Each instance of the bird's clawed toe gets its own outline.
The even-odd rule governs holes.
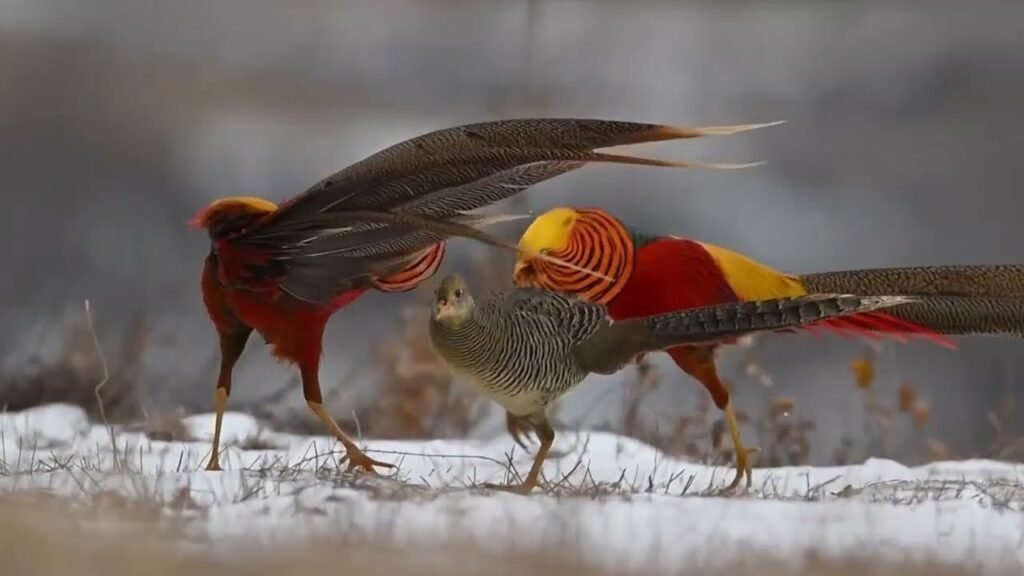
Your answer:
[[[378,461],[369,457],[364,452],[357,450],[349,452],[347,456],[349,463],[347,468],[349,471],[360,470],[366,473],[375,475],[379,474],[374,467],[389,468],[395,468],[395,465],[389,463]]]
[[[760,452],[760,447],[745,448],[741,445],[736,448],[736,475],[729,485],[722,489],[720,494],[725,495],[730,495],[734,493],[745,477],[746,479],[745,488],[750,489],[752,485],[752,467],[750,461],[750,455]]]
[[[507,412],[506,415],[506,424],[508,432],[516,443],[525,451],[529,452],[530,448],[527,445],[527,441],[532,443],[536,441],[536,433],[533,427],[526,418],[520,417]]]
[[[511,493],[522,495],[529,495],[535,486],[534,484],[525,483],[518,484],[499,484],[487,483],[483,484],[484,488]]]

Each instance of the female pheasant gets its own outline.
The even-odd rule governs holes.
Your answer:
[[[604,306],[567,295],[537,288],[517,288],[490,293],[476,300],[461,275],[451,275],[443,279],[435,293],[435,300],[429,325],[432,344],[439,355],[453,370],[469,375],[482,391],[503,406],[517,421],[531,428],[542,442],[523,484],[499,487],[524,494],[536,487],[541,468],[556,435],[547,417],[547,408],[592,373],[614,374],[638,355],[681,345],[702,346],[756,332],[808,325],[827,319],[911,302],[911,297],[837,295],[819,294],[685,309],[615,321]]]

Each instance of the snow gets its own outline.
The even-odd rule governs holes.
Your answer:
[[[341,450],[331,438],[294,436],[266,429],[250,415],[227,413],[222,437],[229,450],[220,458],[225,472],[204,472],[213,422],[212,414],[190,416],[185,423],[196,442],[155,442],[140,434],[90,424],[83,411],[68,405],[52,405],[0,417],[4,453],[0,469],[0,490],[41,489],[77,497],[106,490],[163,503],[170,513],[190,515],[195,532],[241,546],[292,541],[319,534],[338,532],[392,538],[399,542],[462,539],[493,547],[569,546],[613,567],[646,567],[667,570],[683,565],[706,565],[754,552],[797,563],[807,553],[938,560],[1024,566],[1023,466],[987,460],[941,462],[913,468],[878,458],[847,467],[791,467],[754,470],[754,489],[733,497],[716,496],[713,490],[730,480],[734,471],[671,458],[638,441],[608,433],[560,431],[544,475],[556,485],[551,494],[515,495],[480,488],[482,482],[505,482],[509,457],[521,475],[532,460],[505,435],[488,440],[363,441],[370,456],[398,464],[397,472],[379,477],[349,475],[339,463]],[[255,438],[262,450],[240,449]]]
[[[52,404],[40,409],[30,410],[13,414],[0,414],[0,434],[4,438],[5,446],[8,439],[13,442],[19,441],[37,447],[70,443],[76,438],[88,433],[92,427],[88,417],[82,409],[76,406],[65,404]]]

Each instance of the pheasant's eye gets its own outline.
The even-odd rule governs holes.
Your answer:
[[[460,298],[463,296],[463,290],[461,289],[456,289],[454,292],[454,294],[455,298],[459,299]]]
[[[447,304],[447,300],[444,298],[440,298],[437,300],[437,304],[441,306],[443,306]]]

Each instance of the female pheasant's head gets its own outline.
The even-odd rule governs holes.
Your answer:
[[[459,326],[472,315],[475,303],[464,278],[458,274],[450,274],[444,278],[435,290],[435,299],[432,309],[432,321],[452,327]]]
[[[254,197],[228,197],[216,200],[200,211],[189,221],[189,225],[194,228],[207,229],[212,240],[220,240],[239,233],[245,230],[267,215],[277,210],[277,206],[269,201]]]
[[[634,248],[631,234],[620,221],[601,209],[560,207],[547,211],[535,219],[520,238],[519,245],[527,251],[551,255],[587,270],[598,272],[600,276],[560,266],[556,263],[540,260],[523,253],[518,255],[513,274],[513,282],[518,286],[535,286],[555,291],[572,293],[585,300],[606,304],[622,290],[632,270],[634,261]]]

